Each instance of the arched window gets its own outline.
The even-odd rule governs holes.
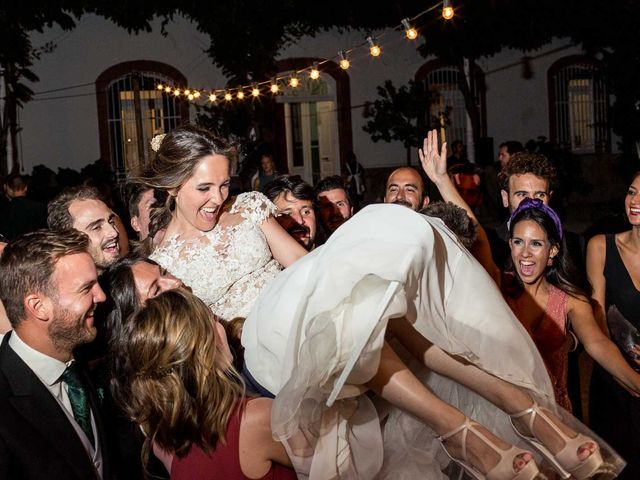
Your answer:
[[[459,78],[460,72],[458,67],[446,63],[440,60],[433,60],[424,64],[416,73],[416,80],[424,82],[425,90],[428,94],[429,104],[425,120],[426,128],[445,129],[447,139],[449,143],[455,140],[460,140],[466,143],[468,128],[467,112],[464,95],[460,88]],[[480,68],[476,65],[474,69],[471,85],[471,93],[474,104],[477,109],[480,130],[476,134],[481,137],[486,136],[486,107],[485,96],[486,90],[485,86],[484,75]]]
[[[548,82],[551,141],[561,148],[577,153],[610,152],[611,146],[610,129],[608,119],[609,97],[601,66],[597,61],[583,56],[569,56],[556,61],[548,70]]]
[[[160,83],[168,83],[174,85],[187,85],[186,78],[177,70],[166,64],[150,61],[132,61],[113,66],[103,72],[96,81],[97,92],[101,158],[110,164],[118,181],[122,181],[126,174],[149,158],[150,141],[154,135],[166,132],[189,120],[188,104],[183,100],[164,94],[155,87]]]

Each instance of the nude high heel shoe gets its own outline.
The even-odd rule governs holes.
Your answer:
[[[538,476],[539,470],[532,458],[520,471],[516,472],[513,466],[513,461],[520,454],[531,453],[513,446],[506,450],[500,448],[490,440],[476,427],[477,423],[466,417],[463,424],[438,438],[442,445],[445,452],[453,461],[457,463],[476,480],[533,480]],[[470,431],[500,456],[499,462],[485,475],[469,464],[467,453],[467,438]],[[444,445],[444,441],[461,432],[462,459],[456,459],[449,453]]]
[[[596,442],[581,433],[577,433],[575,437],[571,438],[561,431],[535,401],[531,407],[523,411],[510,415],[512,425],[518,435],[534,446],[545,459],[566,479],[573,477],[578,480],[585,480],[592,477],[603,463],[602,455]],[[560,436],[565,443],[564,447],[555,455],[533,435],[534,422],[537,415],[550,425],[556,434]],[[531,415],[527,423],[531,435],[523,435],[514,425],[513,420],[518,419],[527,415]],[[578,449],[586,443],[594,443],[597,448],[591,455],[583,460],[578,459]]]

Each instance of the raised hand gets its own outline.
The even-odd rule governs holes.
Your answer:
[[[446,155],[447,151],[446,147],[447,143],[443,143],[439,152],[438,147],[438,131],[434,129],[428,132],[427,136],[424,140],[423,144],[423,148],[418,151],[420,160],[423,168],[429,179],[435,183],[436,185],[440,183],[443,178],[448,178],[446,160]]]

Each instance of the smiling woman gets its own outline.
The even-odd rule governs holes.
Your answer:
[[[574,333],[589,355],[630,391],[640,394],[640,376],[628,365],[615,345],[603,333],[595,319],[589,299],[591,294],[589,285],[582,286],[573,272],[573,266],[565,248],[564,235],[561,222],[555,211],[546,204],[548,187],[523,184],[512,190],[517,194],[521,191],[524,198],[515,205],[509,221],[511,264],[506,272],[501,272],[493,261],[486,234],[468,205],[455,188],[451,179],[446,173],[446,150],[443,144],[439,149],[436,131],[431,131],[428,135],[419,154],[425,172],[438,188],[444,199],[465,209],[478,227],[478,240],[471,250],[475,256],[500,287],[505,298],[518,319],[530,334],[542,356],[552,379],[556,401],[567,409],[572,409],[567,392],[568,352],[572,343],[569,328]],[[510,198],[504,197],[506,207]]]
[[[544,359],[553,382],[556,399],[563,407],[572,410],[567,389],[568,353],[573,343],[569,328],[584,345],[587,352],[602,366],[632,391],[640,392],[640,377],[626,362],[617,348],[603,333],[596,322],[588,299],[591,292],[581,288],[575,278],[572,266],[565,252],[561,222],[556,213],[539,199],[525,198],[511,215],[509,226],[512,265],[506,273],[514,280],[511,285],[503,281],[503,290],[508,303],[520,321],[530,334]]]
[[[165,193],[166,202],[155,207],[151,213],[152,232],[166,228],[166,233],[150,257],[189,286],[221,319],[230,320],[238,316],[246,316],[263,286],[281,270],[306,253],[278,224],[273,217],[275,206],[259,192],[244,193],[233,199],[228,198],[234,148],[209,132],[192,126],[185,126],[168,133],[157,146],[156,154],[135,181]]]

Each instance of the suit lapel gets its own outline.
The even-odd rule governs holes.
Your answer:
[[[9,401],[18,413],[51,444],[52,448],[77,472],[79,478],[88,478],[87,473],[94,470],[92,461],[62,408],[50,392],[33,372],[8,345],[8,333],[0,347],[0,366],[11,387],[13,396],[9,397]]]

